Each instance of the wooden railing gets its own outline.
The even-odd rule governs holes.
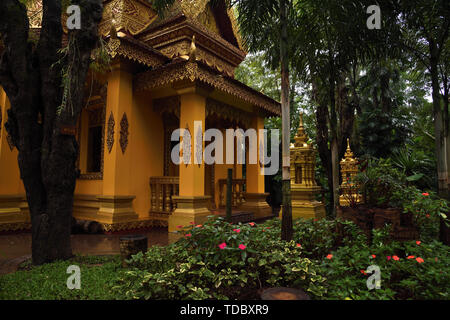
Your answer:
[[[151,203],[151,213],[162,213],[169,214],[176,209],[176,204],[173,200],[173,196],[179,195],[179,177],[171,176],[163,176],[159,177],[150,177]]]
[[[238,207],[245,202],[244,195],[244,185],[246,181],[245,179],[232,179],[232,207],[236,208],[237,207]],[[226,205],[227,180],[228,179],[219,179],[218,182],[219,182],[220,202],[220,207],[225,207]]]

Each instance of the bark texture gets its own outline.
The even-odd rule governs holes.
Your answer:
[[[76,180],[76,161],[78,147],[73,133],[81,110],[85,80],[91,60],[91,52],[98,43],[97,27],[102,15],[102,7],[101,0],[73,0],[72,4],[81,6],[81,30],[69,30],[68,41],[69,45],[65,51],[61,52],[63,36],[61,16],[62,11],[61,0],[43,0],[43,20],[38,42],[34,44],[29,38],[29,24],[25,6],[17,0],[1,0],[0,5],[0,34],[3,44],[0,61],[0,84],[4,89],[11,103],[6,127],[18,152],[18,161],[21,177],[24,184],[32,222],[32,256],[34,264],[40,264],[60,259],[66,259],[72,256],[70,239],[73,198]],[[63,96],[67,103],[63,104]]]

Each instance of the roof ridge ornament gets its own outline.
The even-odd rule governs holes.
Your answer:
[[[195,43],[195,35],[193,35],[192,38],[190,47],[189,56],[189,61],[195,62],[196,60],[196,53],[197,49]]]

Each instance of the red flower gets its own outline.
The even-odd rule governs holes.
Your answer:
[[[193,235],[189,233],[190,234],[186,234],[185,237],[191,237]]]
[[[376,258],[376,255],[372,254],[371,256],[372,258]]]
[[[254,222],[250,222],[249,225],[251,226],[255,226],[255,223]]]
[[[222,250],[227,246],[225,242],[220,244],[219,243],[219,248]]]
[[[411,255],[406,258],[408,259],[413,259],[416,257],[412,255]]]
[[[436,256],[435,259],[436,263],[438,260],[438,258]]]
[[[416,241],[416,244],[419,245],[421,244],[421,241]]]
[[[200,224],[195,227],[200,228],[203,226]]]
[[[360,270],[361,273],[365,275],[367,275],[366,271],[364,270]]]
[[[194,222],[190,222],[191,225],[194,225]]]
[[[395,255],[391,257],[396,261],[400,260],[399,259],[399,257]]]
[[[240,233],[241,230],[239,229],[233,229],[233,231],[237,232],[235,233]]]
[[[301,244],[297,243],[296,245],[297,247],[301,247]]]
[[[247,247],[243,244],[239,244],[239,247],[238,245],[239,249],[243,250]]]
[[[388,261],[391,260],[391,256],[387,256],[387,259]]]
[[[325,257],[330,260],[331,260],[333,256],[332,254],[329,254]]]
[[[178,225],[177,228],[183,228],[183,226],[182,225]]]
[[[429,196],[429,193],[422,193],[422,195],[427,196]]]
[[[423,263],[424,261],[425,260],[420,257],[417,257],[416,260],[418,263]]]
[[[429,218],[430,216],[430,214],[426,214],[426,217]]]

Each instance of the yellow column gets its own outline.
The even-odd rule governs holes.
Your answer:
[[[7,120],[7,111],[11,106],[4,90],[0,87],[0,231],[9,231],[23,228],[25,223],[30,221],[23,184],[21,180],[17,157],[18,153],[17,148],[11,146],[9,142],[8,134],[5,127]]]
[[[204,222],[207,216],[211,214],[207,207],[211,196],[205,196],[205,168],[203,158],[204,143],[202,138],[202,160],[200,165],[195,163],[195,137],[196,129],[194,126],[194,121],[197,126],[201,123],[201,129],[202,137],[205,129],[206,107],[206,91],[195,86],[179,89],[180,99],[181,104],[180,111],[180,128],[189,130],[191,137],[191,150],[183,150],[183,153],[191,151],[191,160],[190,164],[181,163],[179,166],[179,196],[173,197],[177,204],[177,208],[169,218],[169,233],[178,230],[178,226],[188,226],[191,222],[195,224],[200,224]]]
[[[245,202],[242,206],[242,210],[250,211],[254,213],[255,218],[261,218],[273,215],[272,214],[272,209],[266,201],[267,193],[265,193],[265,177],[261,170],[261,166],[259,162],[260,148],[263,147],[260,143],[260,129],[264,129],[264,118],[257,116],[255,116],[252,122],[251,128],[257,131],[258,138],[256,150],[257,150],[257,164],[250,164],[248,161],[249,157],[247,157],[246,174],[246,185]]]
[[[138,220],[138,215],[133,211],[132,202],[135,196],[130,194],[131,182],[132,159],[128,141],[133,138],[129,134],[133,131],[128,127],[128,134],[124,143],[122,143],[125,147],[124,151],[121,146],[121,122],[125,115],[129,125],[132,114],[133,91],[132,90],[132,74],[126,65],[120,64],[115,64],[108,76],[107,100],[106,104],[105,125],[104,161],[103,174],[103,194],[97,197],[100,203],[100,208],[98,214],[100,222],[109,224],[130,222]]]

